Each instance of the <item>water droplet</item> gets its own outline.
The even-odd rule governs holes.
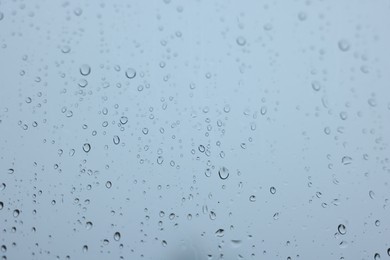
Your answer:
[[[158,156],[157,159],[157,163],[161,165],[162,164],[164,160],[162,156]]]
[[[91,150],[91,145],[89,143],[85,143],[82,148],[83,148],[83,151],[87,153]]]
[[[19,216],[20,215],[20,211],[17,209],[16,208],[13,212],[13,215],[15,218]]]
[[[115,232],[114,236],[114,240],[117,241],[119,241],[121,238],[121,234],[119,232]]]
[[[63,47],[62,45],[61,52],[65,54],[70,52],[71,50],[71,49],[68,45],[64,45]]]
[[[346,233],[346,229],[345,225],[341,224],[338,226],[338,231],[341,235],[345,235]]]
[[[199,145],[198,148],[199,151],[203,153],[204,151],[205,153],[205,147],[203,145]]]
[[[243,46],[246,45],[246,39],[242,36],[240,36],[236,38],[236,42],[239,46]]]
[[[388,248],[387,251],[388,256],[390,256],[390,248]]]
[[[376,220],[375,222],[375,226],[379,227],[380,225],[380,220]]]
[[[229,171],[226,167],[222,166],[224,167],[221,167],[218,173],[219,173],[219,176],[222,180],[226,180],[229,176]]]
[[[215,220],[216,218],[216,213],[214,211],[210,211],[209,213],[209,217],[211,220]]]
[[[224,229],[218,229],[215,233],[216,236],[219,237],[223,237],[224,235]]]
[[[164,240],[162,240],[162,246],[165,247],[167,246],[167,242]]]
[[[313,81],[311,84],[313,90],[317,91],[321,90],[321,86],[320,82],[316,81]]]
[[[143,134],[146,135],[147,135],[149,131],[148,128],[143,128],[142,131]]]
[[[380,260],[381,258],[379,253],[375,253],[374,258],[374,260]]]
[[[348,156],[344,156],[343,158],[342,156],[342,164],[344,165],[348,165],[352,163],[352,158]]]
[[[206,177],[210,177],[211,175],[211,171],[209,168],[205,170],[205,175]]]
[[[115,135],[113,138],[113,141],[115,145],[118,145],[120,143],[120,139],[119,136]]]
[[[122,116],[120,119],[120,123],[123,125],[124,125],[128,122],[128,118],[126,116]]]
[[[0,209],[1,211],[4,207],[4,203],[0,201]]]
[[[344,52],[348,51],[350,48],[350,43],[345,39],[343,39],[339,41],[338,44],[339,49]]]
[[[251,202],[255,202],[256,200],[256,196],[255,195],[251,195],[249,198],[250,203]]]
[[[112,185],[111,181],[107,181],[105,185],[106,187],[106,188],[110,189],[112,186]]]
[[[275,194],[276,192],[276,188],[272,186],[271,188],[270,186],[270,192],[271,194]]]
[[[303,21],[307,19],[307,14],[304,12],[302,11],[298,13],[298,19],[301,21]]]
[[[131,68],[128,68],[125,72],[126,77],[130,79],[132,79],[136,76],[136,72],[135,69]]]
[[[74,10],[74,14],[77,16],[83,15],[82,14],[83,12],[81,8],[77,7],[79,8],[75,8]]]
[[[88,64],[84,64],[80,67],[80,71],[81,75],[86,76],[88,76],[91,72],[91,68]]]
[[[370,190],[369,192],[369,196],[371,199],[375,199],[375,195],[374,191]]]
[[[85,79],[80,79],[78,83],[79,87],[84,88],[88,85],[88,81]]]
[[[83,253],[87,253],[88,251],[88,246],[86,245],[84,245],[82,249]]]
[[[87,222],[86,223],[86,229],[88,230],[92,229],[93,225],[93,223],[89,221]]]
[[[8,174],[13,174],[14,173],[14,169],[10,168],[9,170],[8,168]]]

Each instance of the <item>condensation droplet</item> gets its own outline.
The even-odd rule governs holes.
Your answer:
[[[114,240],[117,241],[119,241],[121,238],[121,234],[119,232],[115,232],[114,236]]]
[[[80,67],[80,71],[81,75],[86,76],[88,76],[91,72],[91,68],[88,64],[84,64]]]
[[[350,45],[349,41],[345,40],[347,39],[343,39],[339,41],[338,44],[339,49],[344,52],[348,51],[350,49]]]
[[[125,72],[126,77],[130,79],[131,79],[135,78],[136,74],[136,70],[132,68],[128,68]]]
[[[219,173],[219,176],[222,180],[226,180],[229,176],[229,171],[226,167],[222,166],[224,167],[221,167],[218,173]]]
[[[341,224],[338,226],[338,231],[341,235],[345,235],[346,233],[346,229],[345,225]]]
[[[82,148],[83,148],[83,151],[87,153],[91,150],[91,145],[89,143],[85,143]]]

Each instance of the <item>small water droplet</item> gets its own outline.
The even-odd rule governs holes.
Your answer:
[[[271,188],[270,186],[270,192],[271,194],[275,194],[276,192],[276,188],[272,186]]]
[[[224,229],[218,229],[215,233],[216,236],[219,237],[223,237],[224,235]]]
[[[125,72],[126,77],[130,79],[131,79],[135,78],[136,74],[136,70],[132,68],[128,68]]]
[[[226,167],[222,166],[224,167],[221,167],[218,173],[219,173],[219,176],[222,180],[226,180],[229,176],[229,171]]]
[[[19,216],[20,215],[20,211],[17,209],[16,208],[13,212],[13,215],[15,218]]]
[[[88,76],[91,72],[91,68],[88,64],[84,64],[80,67],[80,71],[81,75],[86,76]]]
[[[251,195],[249,198],[250,203],[251,202],[255,202],[256,200],[256,196],[255,195]]]
[[[375,199],[375,195],[374,191],[370,190],[369,192],[369,196],[371,199]]]
[[[313,90],[317,91],[321,90],[321,85],[319,81],[313,81],[311,84]]]
[[[85,143],[82,148],[83,148],[83,151],[87,153],[91,150],[91,145],[89,143]]]
[[[128,118],[126,116],[122,116],[120,119],[120,123],[123,125],[124,125],[128,122]]]
[[[167,246],[167,242],[164,240],[162,240],[162,246],[165,247]]]
[[[14,169],[10,168],[9,170],[8,168],[8,174],[13,174],[14,173]]]
[[[246,44],[246,39],[242,36],[240,36],[236,38],[236,43],[240,46],[245,46]]]
[[[106,188],[110,189],[112,186],[112,185],[111,181],[107,181],[105,185],[106,187]]]
[[[83,253],[87,253],[88,251],[88,246],[86,245],[84,245],[82,249]]]
[[[374,258],[374,260],[380,260],[381,258],[379,253],[375,253]]]
[[[350,44],[346,39],[342,39],[338,42],[338,46],[341,51],[345,52],[349,50],[350,48]]]
[[[114,236],[114,240],[117,241],[119,241],[121,238],[121,234],[119,232],[115,232]]]
[[[120,143],[120,139],[119,136],[115,135],[113,138],[113,142],[116,146],[117,145]]]
[[[88,230],[92,229],[93,225],[93,223],[89,221],[87,222],[86,223],[86,229]]]
[[[352,163],[352,158],[348,156],[344,156],[343,158],[342,156],[342,164],[344,165],[348,165]]]
[[[346,229],[345,225],[341,224],[338,226],[338,231],[341,235],[345,235],[346,233]]]

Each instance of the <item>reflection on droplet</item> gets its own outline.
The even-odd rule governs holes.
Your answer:
[[[222,180],[226,180],[229,176],[229,171],[226,167],[222,166],[224,167],[221,167],[218,173],[219,173],[219,176]]]

